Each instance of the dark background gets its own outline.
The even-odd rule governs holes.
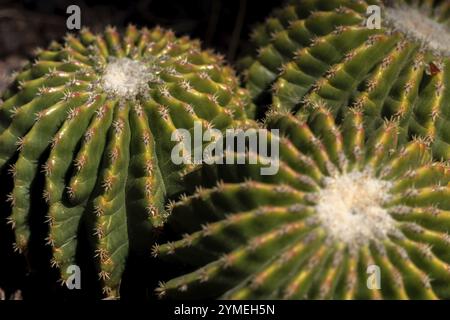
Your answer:
[[[106,25],[114,25],[120,29],[131,23],[141,26],[151,27],[157,25],[173,29],[179,35],[188,35],[202,40],[204,47],[213,48],[225,55],[229,62],[234,62],[241,52],[248,44],[248,35],[255,24],[264,20],[274,7],[279,6],[282,0],[123,0],[98,1],[85,0],[0,0],[0,91],[6,86],[8,76],[13,69],[20,67],[24,60],[30,57],[35,47],[45,47],[53,40],[58,40],[67,32],[66,25],[67,14],[66,9],[70,4],[75,4],[81,7],[81,23],[95,31],[101,31]]]
[[[113,25],[121,29],[130,23],[140,26],[152,27],[156,25],[172,29],[179,35],[188,35],[202,40],[204,48],[213,48],[224,55],[231,64],[248,48],[248,35],[256,23],[263,21],[275,7],[279,6],[282,0],[144,0],[137,1],[125,0],[104,1],[43,0],[0,0],[0,92],[5,88],[10,80],[12,71],[17,70],[33,55],[33,48],[47,46],[51,40],[60,40],[66,32],[66,8],[72,4],[80,5],[82,26],[88,26],[91,30],[100,32],[106,25]],[[55,284],[57,273],[48,267],[49,251],[38,246],[28,263],[22,256],[13,252],[11,246],[11,228],[7,227],[4,222],[10,211],[5,196],[12,187],[11,180],[4,169],[0,174],[0,288],[4,289],[8,296],[19,290],[24,299],[43,300],[91,299],[101,297],[99,289],[96,285],[95,274],[82,274],[82,290],[67,290]],[[153,291],[157,284],[157,280],[169,278],[174,270],[167,270],[158,264],[154,259],[130,256],[120,294],[123,299],[155,299]],[[36,220],[44,220],[40,212],[33,212]],[[31,199],[40,205],[41,199]],[[27,266],[29,262],[34,266],[30,270]],[[43,238],[35,241],[42,242]]]

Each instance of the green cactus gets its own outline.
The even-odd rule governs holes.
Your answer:
[[[186,176],[188,185],[197,185],[196,190],[171,205],[171,213],[167,225],[184,237],[175,241],[153,246],[153,254],[168,262],[186,265],[187,273],[161,284],[157,291],[161,297],[178,298],[267,299],[450,299],[450,164],[433,160],[429,143],[423,139],[415,139],[403,145],[398,144],[399,121],[387,121],[373,134],[368,136],[364,122],[364,111],[360,108],[348,108],[340,127],[335,123],[332,109],[321,101],[307,106],[304,112],[294,115],[288,112],[276,110],[269,113],[265,123],[267,129],[280,129],[280,162],[278,174],[270,176],[259,175],[265,161],[260,157],[259,164],[211,165],[196,169]],[[370,274],[372,266],[379,267],[380,283]],[[270,141],[277,136],[269,135]]]
[[[160,28],[139,30],[131,25],[122,37],[114,28],[107,28],[103,35],[95,35],[87,30],[82,30],[77,37],[68,35],[63,44],[54,43],[46,50],[38,50],[35,61],[18,74],[14,83],[4,94],[4,101],[0,106],[0,169],[8,166],[13,179],[13,189],[8,196],[12,209],[8,221],[14,229],[16,250],[26,254],[31,235],[30,220],[35,212],[30,198],[31,194],[41,193],[49,207],[46,216],[49,228],[47,242],[52,248],[51,264],[61,271],[62,281],[66,280],[66,267],[75,263],[80,230],[90,235],[95,256],[95,263],[106,296],[116,296],[129,250],[142,248],[151,238],[152,228],[161,226],[167,215],[164,206],[165,197],[180,191],[179,175],[187,166],[172,164],[169,153],[176,142],[171,140],[171,134],[178,128],[191,129],[195,121],[201,121],[203,126],[221,129],[246,118],[245,109],[249,99],[239,84],[233,70],[223,64],[221,56],[201,50],[199,42],[186,37],[176,38],[172,32]],[[45,189],[37,190],[33,182],[45,174]]]
[[[359,106],[363,108],[367,120],[374,129],[383,123],[383,119],[399,118],[402,128],[400,135],[403,141],[418,135],[433,141],[432,149],[437,159],[450,159],[450,109],[446,107],[450,100],[448,85],[450,77],[450,32],[448,27],[450,12],[448,1],[403,0],[399,1],[315,0],[291,0],[286,6],[276,11],[266,22],[255,29],[252,36],[255,54],[242,60],[246,68],[247,86],[256,102],[261,104],[268,95],[275,109],[297,111],[308,101],[325,100],[339,119],[348,106]],[[381,9],[381,29],[371,29],[371,23],[369,5],[378,5]]]

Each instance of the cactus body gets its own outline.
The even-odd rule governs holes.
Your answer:
[[[195,121],[201,121],[205,127],[225,128],[235,120],[245,118],[244,105],[247,99],[238,82],[232,69],[224,65],[220,56],[201,50],[199,43],[186,37],[176,38],[173,33],[159,28],[139,30],[130,25],[122,37],[114,28],[107,28],[103,35],[95,35],[87,30],[80,31],[79,37],[68,36],[63,45],[55,43],[46,50],[39,50],[35,61],[18,74],[15,83],[4,93],[4,101],[0,106],[0,168],[8,167],[13,180],[13,188],[8,196],[12,209],[8,221],[14,229],[16,241],[14,245],[19,252],[26,252],[31,235],[30,222],[37,213],[30,199],[32,193],[42,194],[49,208],[45,213],[48,224],[47,244],[52,248],[51,265],[60,268],[63,281],[67,276],[65,270],[70,264],[75,264],[80,231],[88,235],[94,246],[96,266],[106,295],[116,295],[129,250],[149,240],[152,228],[161,226],[165,219],[164,197],[179,191],[179,173],[186,167],[174,165],[170,160],[171,149],[176,142],[171,142],[171,134],[178,128],[190,129]],[[45,175],[45,188],[37,190],[33,182],[41,175]]]
[[[404,141],[418,135],[433,141],[433,151],[437,159],[450,159],[450,112],[448,106],[450,99],[448,84],[450,77],[450,54],[449,5],[447,1],[397,1],[384,5],[382,1],[322,0],[293,0],[285,7],[277,11],[263,24],[256,29],[252,35],[254,46],[258,50],[252,58],[245,58],[247,86],[256,102],[269,93],[274,108],[295,111],[299,110],[307,101],[326,100],[338,119],[350,105],[362,107],[366,118],[373,128],[379,127],[383,119],[399,118],[402,126],[400,134]],[[381,8],[381,29],[374,28],[370,15],[374,13],[368,6],[377,5]]]
[[[261,176],[259,169],[266,162],[260,160],[259,164],[219,165],[202,166],[185,177],[191,182],[196,180],[199,187],[190,195],[173,204],[168,224],[179,234],[186,233],[183,238],[154,247],[154,255],[168,261],[185,264],[189,272],[160,285],[157,291],[160,296],[174,298],[273,299],[450,299],[450,239],[448,233],[450,226],[450,168],[448,163],[433,161],[428,141],[416,139],[404,145],[398,143],[399,121],[386,122],[373,134],[368,136],[363,111],[357,108],[349,108],[339,127],[334,120],[332,109],[321,102],[308,106],[307,112],[296,115],[283,111],[274,111],[269,114],[265,123],[268,129],[280,129],[280,169],[276,175]]]

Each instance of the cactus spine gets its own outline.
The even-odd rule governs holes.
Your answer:
[[[63,44],[54,43],[47,49],[37,51],[36,60],[17,75],[15,82],[4,94],[4,101],[0,106],[0,168],[7,168],[13,179],[13,188],[8,196],[12,209],[8,221],[15,230],[15,250],[26,253],[31,235],[30,222],[35,209],[30,200],[30,193],[41,193],[49,207],[45,214],[48,224],[47,244],[52,248],[51,264],[61,270],[62,281],[66,278],[65,268],[75,263],[81,229],[91,237],[96,264],[105,295],[116,297],[129,250],[140,248],[150,240],[152,228],[161,226],[167,215],[164,206],[165,197],[179,191],[179,173],[187,168],[181,165],[175,166],[170,160],[170,151],[175,142],[171,142],[171,134],[178,128],[190,129],[195,121],[201,121],[204,126],[222,129],[232,124],[234,120],[245,119],[246,94],[239,86],[233,70],[224,64],[221,57],[208,51],[202,51],[198,41],[175,37],[173,33],[160,28],[139,30],[130,25],[122,37],[114,28],[109,28],[101,35],[95,35],[87,30],[82,30],[77,37],[68,35]],[[45,175],[45,188],[37,191],[33,183],[41,175]]]
[[[450,159],[450,109],[446,107],[450,100],[448,85],[450,74],[450,32],[448,27],[449,5],[447,1],[397,1],[386,4],[382,1],[322,0],[292,0],[285,7],[278,10],[263,24],[254,30],[252,37],[257,53],[245,59],[247,86],[256,102],[269,92],[274,109],[297,111],[306,103],[324,99],[331,108],[338,120],[349,106],[357,106],[363,109],[366,119],[376,129],[386,119],[399,118],[401,125],[400,137],[405,140],[420,136],[433,142],[432,147],[436,159]],[[369,29],[367,25],[368,5],[378,5],[381,9],[381,29]]]
[[[161,297],[180,298],[268,299],[450,299],[450,239],[448,233],[450,226],[450,168],[448,163],[433,161],[428,140],[415,139],[402,146],[398,142],[399,121],[388,121],[372,134],[368,135],[362,108],[348,108],[340,127],[334,120],[333,109],[322,102],[308,104],[297,116],[285,111],[275,110],[268,114],[265,124],[268,129],[280,129],[280,170],[274,176],[261,176],[258,169],[265,161],[260,161],[259,165],[209,165],[195,170],[185,177],[190,185],[197,180],[198,189],[174,204],[167,224],[184,237],[176,241],[154,246],[153,254],[167,261],[185,264],[189,272],[160,285],[157,291]],[[373,265],[379,266],[381,283],[369,277],[367,273]]]

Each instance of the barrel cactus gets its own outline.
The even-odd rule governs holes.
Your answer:
[[[242,61],[246,68],[247,87],[259,105],[271,103],[275,109],[297,111],[307,102],[319,99],[326,100],[337,118],[341,117],[345,109],[355,105],[362,108],[369,123],[374,129],[386,119],[396,118],[400,119],[402,129],[399,134],[404,141],[418,135],[433,142],[432,148],[436,158],[450,159],[450,124],[448,80],[450,76],[450,56],[449,3],[444,1],[313,0],[290,0],[286,6],[276,11],[266,22],[255,29],[252,36],[255,53]],[[376,25],[377,9],[380,13],[380,28]]]
[[[14,249],[26,254],[33,233],[29,222],[43,216],[38,213],[44,210],[48,227],[47,243],[52,249],[51,265],[59,268],[63,282],[67,277],[65,269],[76,262],[80,234],[86,236],[92,245],[93,258],[105,295],[116,297],[129,250],[139,250],[148,243],[153,228],[161,226],[167,215],[164,206],[165,197],[180,191],[179,174],[187,165],[176,165],[170,161],[171,149],[178,142],[170,140],[172,133],[178,128],[191,129],[197,120],[205,127],[221,129],[246,118],[244,107],[249,100],[244,90],[240,88],[233,70],[224,64],[221,57],[209,51],[202,51],[199,42],[186,37],[178,38],[170,31],[159,28],[140,30],[130,25],[122,35],[110,26],[103,34],[93,34],[87,29],[80,31],[78,36],[68,35],[63,44],[53,43],[46,49],[37,51],[35,60],[16,76],[15,81],[4,94],[0,109],[0,168],[13,178],[13,187],[7,197],[12,209],[8,222],[14,230],[15,238]],[[41,194],[47,204],[45,209],[34,205],[30,198],[34,194]],[[40,177],[45,177],[45,186],[34,183]]]
[[[153,246],[153,255],[170,263],[184,264],[188,272],[161,284],[157,291],[161,297],[180,298],[265,299],[450,299],[450,164],[433,160],[429,141],[419,138],[402,145],[398,141],[399,121],[386,121],[373,135],[367,135],[363,109],[354,107],[348,109],[340,126],[334,121],[333,110],[322,101],[310,104],[298,115],[276,110],[269,113],[265,123],[266,129],[280,129],[279,148],[280,161],[278,174],[262,176],[259,169],[265,162],[260,158],[259,164],[209,165],[194,170],[186,176],[186,182],[197,185],[196,190],[172,204],[168,225],[179,234],[186,234],[175,241]],[[276,135],[269,135],[270,141]]]

